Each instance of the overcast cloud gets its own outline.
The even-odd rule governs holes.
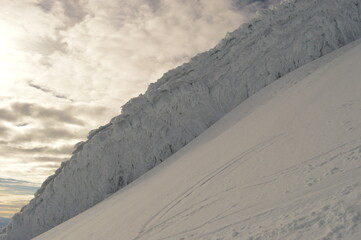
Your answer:
[[[158,79],[164,72],[188,60],[197,53],[210,49],[228,32],[233,30],[253,16],[258,9],[267,7],[280,0],[186,0],[107,0],[3,0],[0,9],[0,177],[28,180],[39,184],[58,167],[60,162],[68,158],[75,143],[84,139],[90,130],[108,122],[110,118],[118,114],[122,105],[129,99],[144,91],[148,84]]]

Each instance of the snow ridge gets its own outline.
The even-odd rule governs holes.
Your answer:
[[[229,34],[214,48],[207,52],[197,55],[189,62],[167,73],[155,83],[151,84],[145,94],[131,100],[122,107],[122,114],[112,119],[108,124],[90,132],[87,141],[78,143],[70,160],[63,163],[57,171],[45,181],[28,205],[15,215],[8,226],[0,230],[0,240],[29,239],[42,233],[96,204],[114,192],[128,184],[184,146],[245,99],[264,87],[287,73],[356,39],[360,38],[361,32],[360,0],[295,0],[285,2],[274,9],[264,11],[255,19]]]

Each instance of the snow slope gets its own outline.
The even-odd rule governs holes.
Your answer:
[[[222,40],[214,49],[194,57],[190,62],[170,71],[149,87],[145,94],[131,100],[122,109],[122,114],[112,119],[110,123],[90,133],[87,141],[77,145],[70,161],[64,162],[54,175],[49,177],[35,195],[34,199],[17,214],[6,228],[0,229],[0,240],[28,239],[48,230],[94,205],[148,171],[184,146],[245,99],[276,79],[297,68],[356,39],[361,36],[360,0],[298,0],[288,1],[274,10],[264,11],[259,18],[245,24]]]
[[[244,102],[185,147],[173,155],[165,162],[150,171],[132,183],[95,206],[34,239],[38,240],[73,239],[172,240],[205,239],[209,240],[252,239],[328,239],[360,239],[361,229],[361,55],[361,41],[358,41],[309,64],[285,76],[257,93]]]

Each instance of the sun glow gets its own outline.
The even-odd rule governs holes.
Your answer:
[[[3,36],[0,36],[0,81],[2,85],[10,80],[14,75],[14,70],[13,72],[14,67],[12,63],[12,58],[11,54],[12,50],[10,42]]]
[[[0,38],[0,54],[3,55],[6,51],[7,41],[6,41],[2,38]]]

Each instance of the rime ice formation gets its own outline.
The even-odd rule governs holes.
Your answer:
[[[361,40],[357,40],[288,74],[259,91],[240,104],[179,151],[168,158],[166,162],[152,169],[127,186],[96,205],[50,230],[38,236],[33,240],[100,240],[296,240],[360,240],[361,232],[361,75]]]
[[[231,33],[214,48],[193,58],[190,62],[170,71],[155,83],[150,85],[147,91],[142,95],[129,101],[122,109],[122,114],[112,119],[108,124],[90,132],[87,141],[77,144],[70,161],[64,162],[56,172],[45,181],[28,205],[15,215],[8,226],[0,230],[0,240],[29,239],[61,223],[94,205],[135,179],[161,162],[188,143],[241,102],[265,86],[291,71],[356,39],[361,36],[360,0],[298,0],[285,2],[273,10],[263,11],[260,16]]]

